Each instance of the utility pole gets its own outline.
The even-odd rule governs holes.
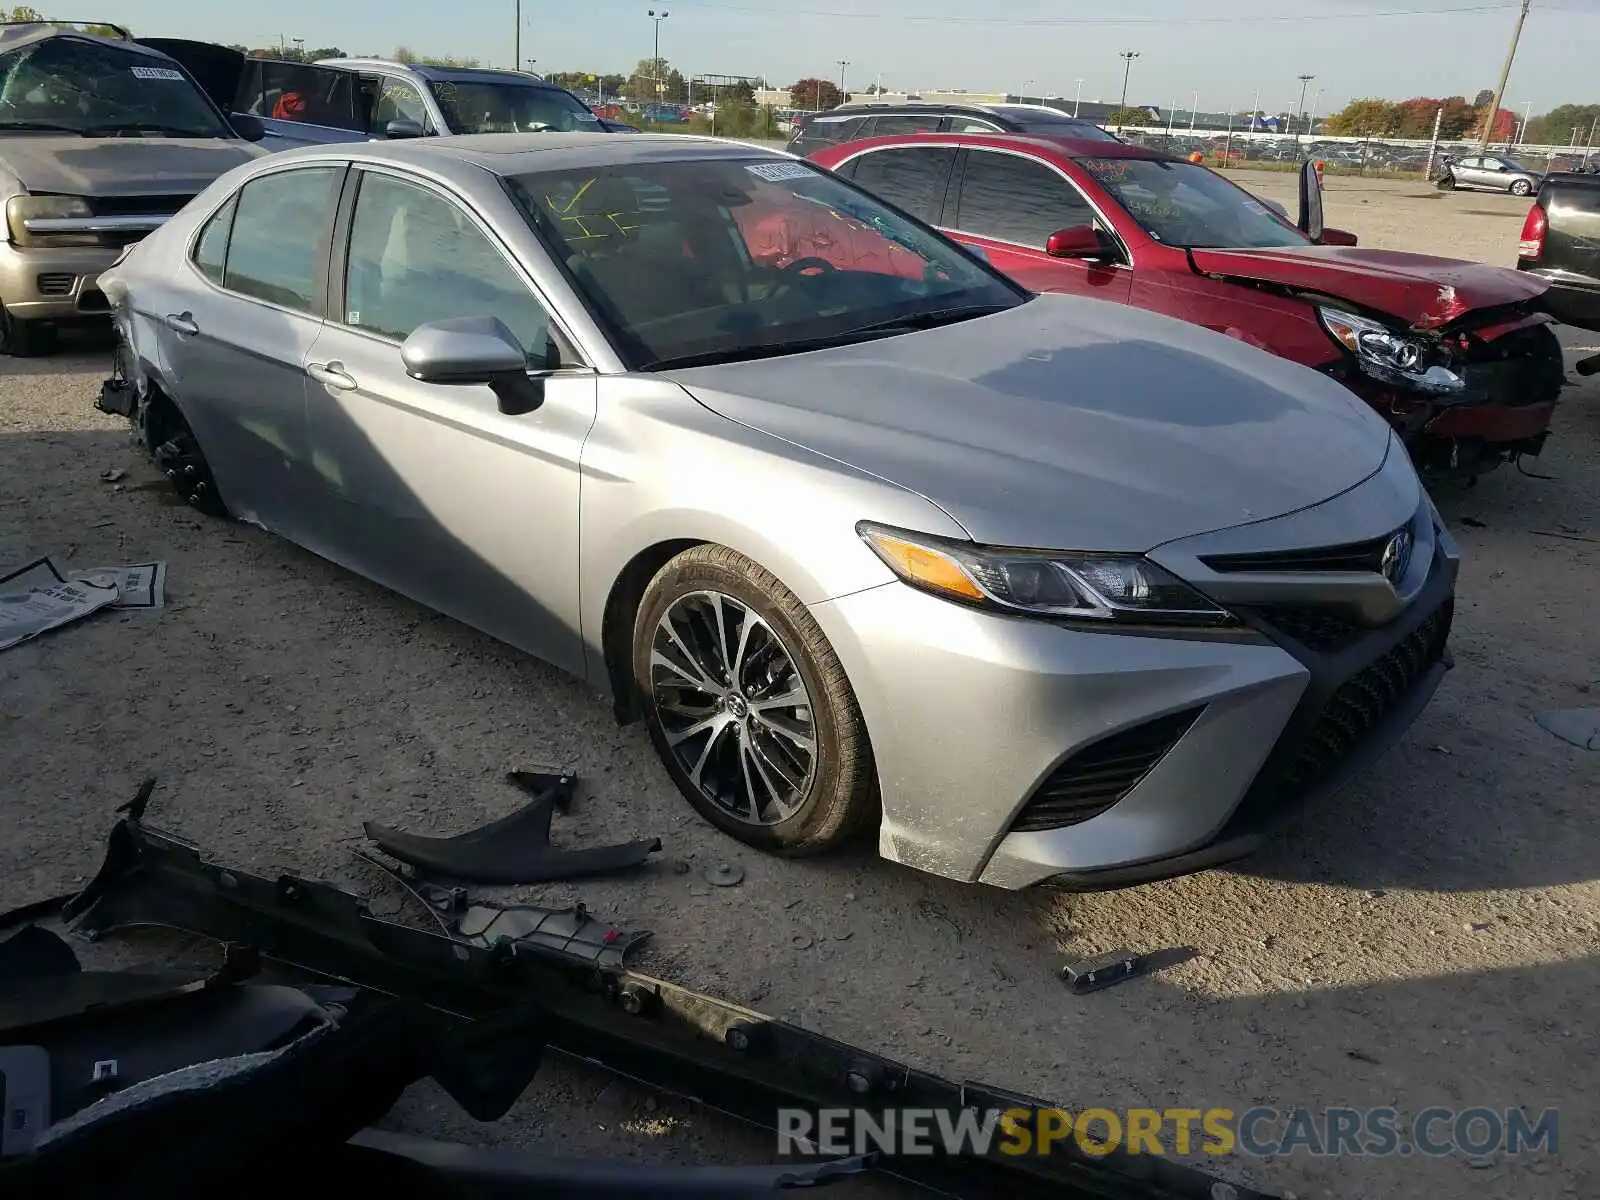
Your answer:
[[[1479,151],[1486,150],[1489,145],[1512,67],[1520,36],[1529,10],[1530,0],[1522,0],[1498,84],[1491,104],[1489,113],[1485,120],[1479,143]]]
[[[850,60],[837,60],[837,63],[840,67],[840,81],[839,88],[841,99],[841,103],[845,102],[848,98],[846,90],[846,69],[850,64]]]
[[[1140,56],[1139,52],[1134,51],[1130,49],[1119,54],[1125,63],[1124,76],[1118,114],[1117,133],[1122,132],[1122,110],[1126,108],[1127,93],[1132,60]]]
[[[1299,103],[1299,110],[1304,118],[1306,114],[1305,109],[1305,98],[1307,89],[1310,81],[1314,80],[1315,76],[1311,74],[1302,74],[1297,77],[1302,82],[1302,90]],[[1309,135],[1309,125],[1306,131]]]
[[[514,21],[515,25],[514,40],[514,53],[513,57],[514,69],[520,69],[522,58],[520,50],[520,42],[522,25],[521,8],[521,0],[514,0]]]
[[[1073,113],[1074,118],[1078,118],[1084,80],[1079,78],[1076,82],[1076,89]]]
[[[1189,128],[1192,133],[1194,131],[1196,122],[1198,99],[1198,90],[1192,92],[1191,117]]]

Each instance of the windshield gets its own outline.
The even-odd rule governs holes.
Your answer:
[[[512,82],[478,82],[436,81],[429,84],[452,133],[461,134],[512,132],[597,132],[602,128],[596,115],[577,98],[560,89]]]
[[[631,163],[607,168],[530,174],[510,181],[513,194],[635,370],[790,353],[978,316],[1023,302],[1025,294],[933,231],[807,163],[777,157]]]
[[[1030,109],[998,107],[994,110],[1008,119],[1018,132],[1044,134],[1088,140],[1120,142],[1116,136],[1087,120],[1075,119],[1068,114]]]
[[[1079,163],[1114,197],[1153,239],[1172,245],[1190,247],[1270,248],[1309,245],[1309,241],[1301,232],[1278,217],[1259,200],[1200,164],[1127,158],[1081,159]]]
[[[0,53],[0,130],[32,127],[84,134],[214,137],[234,137],[190,78],[169,61],[97,41],[71,37],[52,37]]]

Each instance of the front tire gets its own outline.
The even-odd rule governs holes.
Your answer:
[[[1440,177],[1437,183],[1438,189],[1442,191],[1452,191],[1456,186],[1456,182],[1452,174],[1447,173]]]
[[[27,358],[44,356],[54,352],[58,343],[58,329],[54,324],[40,321],[23,321],[15,318],[0,303],[0,354],[12,357]]]
[[[788,855],[818,854],[848,841],[876,820],[879,811],[875,769],[863,719],[843,668],[819,626],[798,599],[764,568],[726,547],[702,545],[681,553],[666,564],[649,585],[638,610],[633,633],[633,678],[654,746],[685,799],[708,821],[728,835],[763,851]]]

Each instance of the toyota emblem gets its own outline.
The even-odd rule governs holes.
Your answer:
[[[1394,534],[1385,544],[1380,561],[1380,570],[1384,577],[1394,586],[1398,587],[1408,571],[1412,554],[1413,542],[1409,529],[1402,529]]]

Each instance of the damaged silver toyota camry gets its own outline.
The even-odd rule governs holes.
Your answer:
[[[257,525],[575,674],[612,696],[620,719],[642,717],[670,777],[704,818],[749,845],[784,854],[820,851],[874,828],[884,857],[954,878],[1018,889],[1045,880],[1107,888],[1201,869],[1248,853],[1293,805],[1327,795],[1395,742],[1429,699],[1446,669],[1458,553],[1388,425],[1335,381],[1206,329],[1122,306],[1020,290],[969,251],[818,167],[751,146],[697,138],[566,134],[433,139],[306,148],[260,160],[224,176],[102,277],[123,343],[99,405],[122,414],[192,503]]]

